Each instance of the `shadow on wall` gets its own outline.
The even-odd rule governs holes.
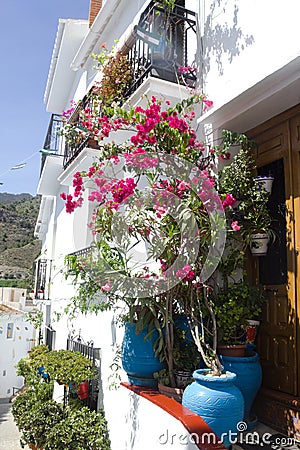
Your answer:
[[[253,44],[254,40],[253,35],[244,34],[242,30],[238,25],[238,13],[239,9],[236,2],[232,6],[233,10],[232,20],[231,18],[229,0],[213,0],[210,7],[210,12],[207,17],[204,25],[203,48],[203,68],[205,73],[209,72],[211,68],[212,58],[215,57],[219,75],[223,75],[224,71],[223,66],[224,59],[226,56],[230,64],[237,55],[247,47]]]

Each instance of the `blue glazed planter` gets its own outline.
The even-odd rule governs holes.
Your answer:
[[[48,375],[44,370],[44,366],[42,366],[38,368],[38,371],[41,376],[43,377],[41,378],[47,379],[49,377],[49,373]]]
[[[182,401],[183,405],[200,416],[206,422],[227,448],[231,445],[229,437],[229,429],[233,433],[237,433],[237,424],[243,419],[244,405],[243,397],[239,389],[234,384],[237,375],[226,371],[226,377],[218,377],[210,375],[206,375],[209,369],[198,369],[193,374],[195,381],[184,389]]]
[[[239,388],[243,395],[245,404],[244,417],[244,421],[250,421],[250,412],[253,402],[262,382],[262,371],[258,354],[252,351],[250,356],[240,357],[232,357],[220,355],[220,359],[222,364],[225,369],[236,374],[237,376],[235,384]]]
[[[157,382],[153,377],[153,373],[159,371],[165,367],[164,363],[160,362],[159,358],[154,355],[153,344],[158,337],[158,333],[154,330],[152,334],[152,339],[147,338],[145,341],[145,337],[148,333],[148,329],[143,330],[140,334],[136,335],[136,328],[135,324],[126,323],[124,336],[122,344],[122,366],[127,373],[129,382],[134,385],[141,386],[146,386],[156,388],[157,386]]]

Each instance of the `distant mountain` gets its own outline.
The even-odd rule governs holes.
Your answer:
[[[32,197],[29,193],[12,194],[4,192],[2,193],[0,193],[0,204],[6,204],[11,203],[17,201],[28,199]]]
[[[0,285],[4,285],[2,280],[29,280],[32,276],[32,266],[34,261],[40,252],[41,244],[34,236],[34,229],[38,214],[40,201],[40,197],[35,197],[26,193],[18,194],[0,193]]]

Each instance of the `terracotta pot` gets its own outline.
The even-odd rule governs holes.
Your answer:
[[[99,144],[97,140],[89,138],[88,141],[88,147],[95,149],[99,149]]]
[[[84,381],[83,383],[79,384],[79,389],[77,390],[77,394],[78,396],[81,400],[84,399],[88,398],[89,394],[89,385],[88,381]]]
[[[244,344],[240,344],[242,345],[222,345],[218,346],[218,352],[220,355],[236,357],[244,357],[245,355],[246,345]]]
[[[182,401],[183,389],[166,386],[159,383],[158,384],[158,391],[162,394],[170,398],[172,398],[178,402],[181,403]]]

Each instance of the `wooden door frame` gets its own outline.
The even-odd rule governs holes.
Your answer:
[[[270,152],[270,150],[264,155],[262,150],[259,155],[257,149],[253,155],[258,166],[262,166],[281,158],[283,159],[284,165],[286,203],[287,209],[291,213],[287,215],[287,231],[288,237],[287,260],[288,277],[287,286],[287,294],[292,307],[295,312],[295,359],[293,391],[296,395],[300,396],[300,373],[299,366],[300,356],[299,321],[299,310],[297,298],[297,292],[300,292],[300,278],[297,274],[296,269],[296,257],[298,260],[298,267],[300,267],[300,257],[295,250],[296,241],[300,251],[300,231],[297,232],[295,223],[299,223],[298,229],[300,226],[300,176],[297,172],[298,166],[298,173],[300,168],[299,159],[299,151],[293,150],[293,137],[291,131],[291,120],[296,116],[300,114],[300,105],[286,111],[251,130],[246,133],[248,137],[258,142],[261,150],[264,144],[263,136],[268,134],[268,142],[274,129],[274,151]],[[256,261],[255,269],[256,277],[256,281],[258,278],[258,262]],[[280,135],[280,128],[282,132]]]

